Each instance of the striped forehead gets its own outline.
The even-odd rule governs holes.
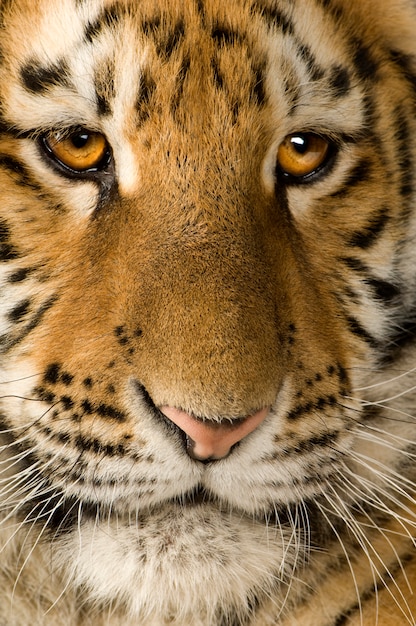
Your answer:
[[[111,116],[113,124],[133,121],[136,128],[148,120],[159,105],[168,106],[173,114],[182,107],[188,110],[200,106],[215,111],[216,99],[221,98],[234,121],[242,111],[268,108],[273,125],[290,116],[297,116],[296,126],[306,126],[313,115],[318,128],[321,116],[324,130],[328,131],[342,119],[347,132],[353,132],[363,121],[350,115],[350,99],[357,98],[359,77],[374,70],[368,55],[358,42],[339,36],[335,45],[333,33],[338,26],[339,15],[333,16],[314,2],[305,2],[296,10],[297,3],[269,3],[260,1],[233,0],[225,4],[215,0],[187,0],[181,3],[152,0],[136,3],[127,1],[105,5],[101,2],[78,0],[75,14],[73,0],[65,0],[58,12],[47,0],[35,4],[46,7],[36,19],[18,61],[18,84],[12,98],[15,106],[24,98],[17,123],[26,129],[48,127],[54,124],[79,124],[80,117],[90,128],[100,127],[102,120]],[[357,52],[355,66],[345,63],[352,45]],[[315,23],[321,35],[318,42],[313,35]],[[34,109],[28,108],[27,96],[33,99]],[[44,102],[46,93],[50,104]]]
[[[33,46],[33,52],[24,62],[20,70],[22,84],[29,93],[40,95],[55,88],[75,89],[87,99],[95,101],[99,116],[114,113],[114,106],[127,90],[131,99],[134,88],[138,88],[137,108],[142,118],[148,115],[146,108],[156,87],[176,91],[178,97],[185,80],[198,80],[201,95],[208,82],[204,80],[208,71],[212,76],[215,86],[225,89],[225,78],[220,69],[220,57],[232,50],[245,51],[244,59],[240,59],[240,72],[247,64],[252,73],[250,91],[258,101],[263,98],[263,87],[266,56],[264,52],[256,50],[256,41],[245,32],[241,23],[242,11],[248,17],[248,9],[241,6],[236,14],[240,19],[240,23],[231,24],[227,17],[211,13],[209,18],[201,8],[201,3],[194,6],[187,3],[165,7],[160,3],[142,3],[138,6],[123,4],[112,4],[91,16],[91,3],[80,3],[79,24],[68,34],[65,22],[62,22],[63,37],[71,37],[61,55],[55,45],[45,45],[51,26],[44,20],[45,32],[40,29]],[[38,49],[38,41],[43,41],[42,50],[48,49],[46,56]],[[50,50],[54,50],[55,59],[51,61]]]

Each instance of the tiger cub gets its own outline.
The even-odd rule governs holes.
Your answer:
[[[97,0],[1,0],[0,5],[0,266],[1,277],[0,550],[0,626],[391,626],[415,624],[416,426],[416,5],[410,0]]]

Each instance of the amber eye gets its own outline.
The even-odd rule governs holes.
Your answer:
[[[316,172],[326,161],[330,153],[330,142],[317,134],[311,133],[296,133],[287,136],[278,148],[277,159],[278,167],[283,174],[299,179],[305,178]]]
[[[104,136],[97,132],[80,129],[70,133],[62,134],[58,132],[51,133],[43,138],[43,142],[47,152],[53,156],[59,163],[72,171],[82,173],[97,170],[103,165],[109,152],[108,144]]]

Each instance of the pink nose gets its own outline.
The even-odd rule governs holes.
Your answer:
[[[198,420],[185,412],[170,406],[163,406],[159,408],[167,418],[175,424],[186,434],[188,443],[188,451],[189,455],[199,461],[216,460],[224,458],[229,454],[231,447],[252,432],[263,422],[269,411],[268,407],[262,409],[244,419],[234,423],[228,422],[216,423]]]

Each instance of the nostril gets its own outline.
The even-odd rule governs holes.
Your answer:
[[[255,430],[264,420],[269,411],[268,406],[244,418],[233,421],[213,422],[207,420],[203,421],[179,409],[168,406],[163,406],[159,409],[165,416],[185,433],[187,442],[187,450],[189,455],[196,460],[207,462],[207,461],[223,459],[228,455],[233,446]]]
[[[189,438],[189,436],[185,434],[186,442],[186,450],[188,454],[192,459],[197,460],[203,463],[208,463],[212,461],[219,460],[215,458],[210,456],[205,458],[200,458],[195,451],[196,446],[196,442]]]
[[[206,457],[201,456],[201,450],[198,450],[200,446],[187,435],[185,433],[186,445],[186,450],[189,456],[193,459],[199,461],[203,463],[208,463],[212,461],[216,461],[227,457],[231,451],[231,447],[225,455],[220,457],[216,456],[204,456]]]

